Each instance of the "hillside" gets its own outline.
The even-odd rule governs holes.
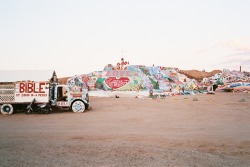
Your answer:
[[[71,78],[69,77],[65,77],[63,78],[58,78],[58,82],[61,84],[67,84],[67,82],[68,78]]]
[[[221,73],[223,71],[219,70],[214,70],[210,72],[206,72],[195,70],[180,70],[180,73],[185,75],[189,78],[199,80],[197,81],[201,81],[203,78],[207,77],[210,77],[217,73]]]

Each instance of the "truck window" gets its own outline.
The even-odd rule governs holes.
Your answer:
[[[58,87],[57,92],[57,100],[60,101],[66,101],[67,99],[67,89],[64,87]]]

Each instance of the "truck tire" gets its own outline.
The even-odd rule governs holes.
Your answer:
[[[71,108],[72,108],[72,111],[76,113],[78,112],[81,113],[79,112],[84,112],[86,107],[85,106],[84,102],[79,100],[75,101],[74,101]]]
[[[10,104],[3,104],[1,107],[1,113],[5,115],[12,114],[13,114],[14,110],[12,105]]]

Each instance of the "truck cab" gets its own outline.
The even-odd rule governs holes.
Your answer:
[[[71,91],[70,87],[67,85],[56,85],[53,90],[53,95],[51,101],[51,105],[56,107],[63,108],[68,108],[72,110],[74,112],[84,112],[89,106],[89,96],[87,90],[83,90],[75,92]]]

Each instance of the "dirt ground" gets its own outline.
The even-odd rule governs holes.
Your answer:
[[[0,167],[19,166],[51,166],[55,167],[72,166],[147,166],[194,167],[218,167],[222,166],[229,167],[250,167],[250,94],[244,93],[217,93],[214,95],[178,96],[154,99],[142,99],[130,97],[111,98],[91,97],[91,102],[92,110],[81,113],[73,113],[69,111],[54,111],[48,115],[42,115],[38,114],[26,115],[23,113],[19,113],[8,116],[0,115]],[[195,97],[199,101],[194,101]]]

